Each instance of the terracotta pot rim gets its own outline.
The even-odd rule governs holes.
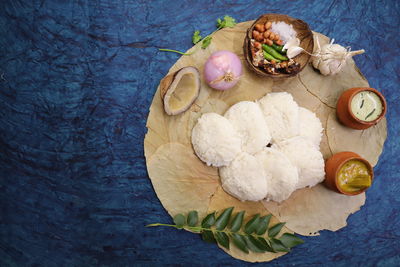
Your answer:
[[[380,92],[373,88],[367,87],[354,87],[347,90],[355,90],[350,94],[348,104],[347,102],[347,107],[350,115],[354,120],[363,125],[373,125],[377,124],[380,120],[382,120],[386,113],[387,108],[386,107],[387,103],[384,97]],[[354,96],[361,91],[369,91],[373,92],[378,95],[382,103],[382,106],[383,110],[379,117],[372,121],[364,121],[357,118],[353,113],[351,109],[351,103]]]
[[[338,173],[344,164],[351,160],[357,160],[362,162],[367,166],[369,174],[371,175],[371,185],[374,179],[373,168],[369,162],[356,153],[349,151],[345,151],[340,153],[344,153],[349,152],[355,155],[346,159],[342,162],[340,163],[336,169],[334,177],[335,186],[340,193],[351,196],[356,195],[357,195],[366,191],[369,187],[367,187],[361,190],[353,192],[347,192],[342,190],[338,184]]]

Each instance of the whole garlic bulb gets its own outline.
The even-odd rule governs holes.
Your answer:
[[[338,44],[333,44],[334,39],[328,44],[324,45],[321,47],[319,43],[318,37],[316,38],[317,44],[317,51],[313,54],[312,61],[313,67],[320,70],[321,74],[326,75],[333,75],[338,73],[345,65],[347,60],[353,56],[364,53],[365,51],[364,49],[352,52],[350,48],[346,48]]]

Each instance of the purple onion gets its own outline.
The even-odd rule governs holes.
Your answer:
[[[240,77],[242,74],[242,64],[238,56],[234,53],[225,50],[221,50],[213,53],[208,59],[205,64],[204,71],[204,77],[208,85],[213,88],[219,90],[226,90],[231,88],[238,82]]]

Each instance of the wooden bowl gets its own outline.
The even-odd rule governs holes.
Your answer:
[[[243,47],[245,60],[252,71],[261,76],[275,78],[279,79],[291,77],[297,75],[308,63],[311,57],[308,53],[302,52],[293,59],[300,64],[299,71],[288,74],[283,73],[275,74],[271,74],[260,68],[253,65],[252,61],[252,57],[250,48],[251,46],[252,32],[255,25],[259,23],[265,24],[268,21],[273,22],[277,22],[282,21],[288,24],[293,25],[293,29],[297,32],[297,37],[300,41],[300,46],[305,50],[312,54],[314,46],[313,35],[307,23],[301,20],[293,18],[289,16],[281,14],[275,14],[271,13],[269,14],[265,14],[259,17],[252,25],[247,31]]]
[[[327,187],[339,193],[351,196],[359,194],[367,190],[369,187],[358,191],[352,192],[347,192],[342,190],[338,185],[337,177],[339,171],[343,165],[347,162],[351,160],[358,160],[362,162],[366,165],[371,176],[371,183],[373,180],[374,176],[372,167],[368,161],[363,158],[359,155],[353,152],[346,151],[344,152],[340,152],[335,154],[326,161],[325,166],[326,177],[324,182]]]
[[[336,113],[338,118],[341,123],[348,127],[359,130],[366,129],[376,124],[385,116],[387,108],[386,100],[382,94],[374,88],[361,87],[359,88],[353,88],[349,89],[342,93],[338,100],[337,105]],[[373,92],[378,95],[381,100],[383,108],[382,112],[378,118],[372,121],[364,121],[359,119],[355,116],[351,110],[351,103],[354,96],[361,91],[369,91]]]

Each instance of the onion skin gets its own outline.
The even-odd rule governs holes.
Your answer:
[[[207,60],[205,64],[204,71],[204,77],[207,84],[211,87],[218,90],[226,90],[231,88],[236,85],[239,79],[242,74],[242,64],[238,56],[234,53],[225,50],[221,50],[213,53]]]

